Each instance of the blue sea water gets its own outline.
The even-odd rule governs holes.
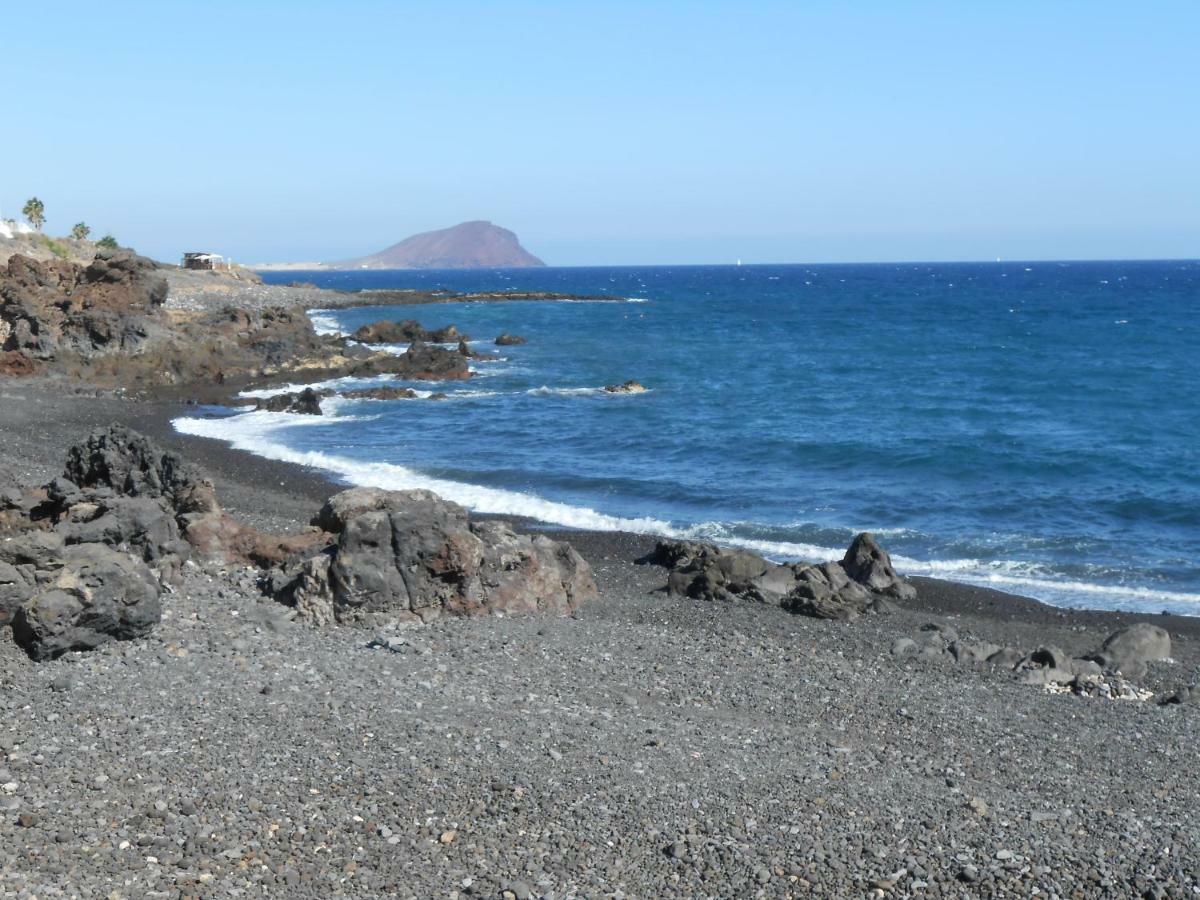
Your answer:
[[[586,528],[628,528],[746,545],[776,557],[838,557],[856,531],[874,530],[904,571],[999,587],[1063,606],[1200,612],[1200,262],[1038,263],[530,269],[526,270],[277,273],[269,281],[303,280],[338,289],[442,287],[460,291],[507,289],[618,295],[630,302],[476,303],[315,312],[320,327],[347,332],[378,318],[417,318],[429,328],[454,323],[505,360],[478,364],[471,381],[449,386],[446,401],[327,401],[324,418],[258,413],[180,421],[180,429],[225,439],[265,455],[318,465],[350,483],[429,487],[472,508]],[[631,378],[651,388],[643,395],[609,396],[597,389]],[[491,339],[506,330],[529,338],[525,346],[491,348]]]

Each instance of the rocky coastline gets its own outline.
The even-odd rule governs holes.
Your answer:
[[[0,746],[0,885],[11,896],[365,896],[552,897],[587,896],[1193,896],[1199,869],[1195,738],[1200,622],[1190,618],[1060,610],[995,591],[899,575],[871,535],[860,535],[842,559],[783,566],[742,551],[628,534],[562,532],[475,516],[426,492],[347,491],[316,473],[174,433],[169,422],[191,400],[227,400],[245,385],[305,384],[354,372],[440,380],[470,377],[471,352],[460,333],[409,322],[377,327],[353,341],[316,335],[302,309],[336,306],[313,289],[205,282],[193,292],[147,260],[117,252],[85,264],[11,259],[0,275],[0,450],[0,670],[8,712]],[[321,391],[305,390],[258,401],[297,414],[320,412]],[[371,347],[398,337],[410,347],[401,357]]]

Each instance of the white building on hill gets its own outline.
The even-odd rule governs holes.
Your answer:
[[[0,238],[11,239],[17,235],[34,233],[34,229],[26,223],[11,219],[6,219],[0,216]]]

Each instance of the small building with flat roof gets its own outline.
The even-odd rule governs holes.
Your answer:
[[[209,252],[188,252],[183,255],[182,267],[186,269],[201,270],[209,270],[228,267],[221,255]]]

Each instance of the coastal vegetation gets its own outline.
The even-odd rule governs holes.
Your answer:
[[[23,208],[22,213],[30,223],[37,231],[41,231],[45,221],[45,211],[43,202],[35,196],[30,198],[25,204]]]
[[[70,257],[70,250],[60,242],[48,236],[43,236],[43,241],[45,246],[53,255],[59,259],[65,260]]]
[[[84,222],[80,222],[72,227],[71,236],[77,240],[85,240],[89,237],[91,230],[89,226]]]

